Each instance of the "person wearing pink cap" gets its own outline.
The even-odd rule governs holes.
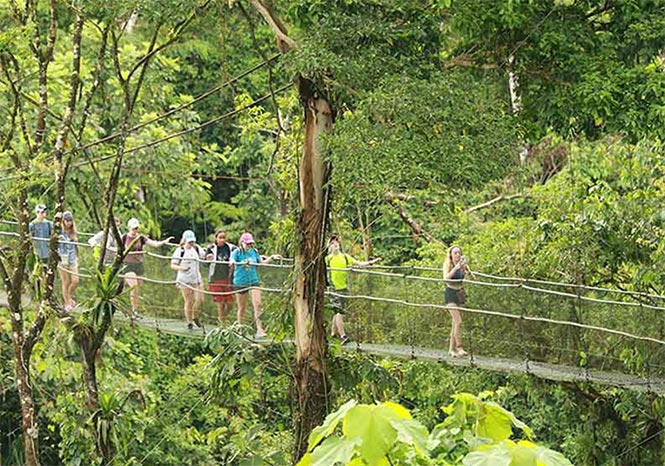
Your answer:
[[[251,233],[242,233],[240,240],[240,248],[235,249],[231,254],[230,263],[230,272],[233,277],[233,283],[234,287],[237,291],[236,295],[238,308],[237,313],[238,322],[242,322],[246,307],[248,294],[251,297],[254,315],[254,321],[257,329],[256,338],[262,338],[267,335],[260,319],[261,311],[261,297],[260,282],[257,265],[268,263],[274,259],[279,257],[279,255],[272,255],[268,257],[261,256],[254,246],[254,240]]]

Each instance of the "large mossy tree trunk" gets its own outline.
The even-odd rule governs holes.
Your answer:
[[[319,136],[332,128],[332,114],[330,106],[326,99],[317,94],[311,82],[301,77],[298,81],[300,97],[305,113],[305,143],[299,170],[299,186],[300,216],[297,228],[299,250],[296,256],[294,297],[296,352],[294,387],[295,417],[295,443],[293,455],[294,463],[306,452],[308,436],[312,429],[323,422],[328,410],[329,385],[325,368],[327,349],[324,326],[325,252],[325,233],[328,219],[327,204],[327,184],[329,169],[324,159],[319,142]]]

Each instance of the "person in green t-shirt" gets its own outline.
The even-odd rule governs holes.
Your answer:
[[[328,242],[329,255],[324,259],[328,270],[329,282],[332,289],[331,304],[336,311],[331,324],[331,336],[339,338],[342,344],[346,344],[349,339],[344,329],[343,314],[345,313],[346,295],[348,295],[348,269],[353,266],[369,266],[381,260],[381,258],[376,258],[369,261],[360,261],[341,251],[341,241],[338,235],[332,235]]]

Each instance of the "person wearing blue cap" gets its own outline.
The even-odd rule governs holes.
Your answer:
[[[188,329],[192,330],[195,325],[200,328],[204,328],[198,317],[202,299],[202,280],[200,270],[200,261],[205,258],[205,253],[201,247],[196,243],[196,237],[193,231],[187,230],[183,233],[179,248],[174,251],[171,262],[171,268],[177,272],[176,281],[176,285],[181,291],[184,302],[184,313]]]

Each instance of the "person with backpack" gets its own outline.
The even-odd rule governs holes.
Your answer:
[[[209,292],[213,294],[213,301],[218,305],[218,320],[220,325],[225,325],[228,313],[234,300],[233,289],[231,282],[230,266],[229,262],[231,257],[232,252],[236,249],[236,246],[226,241],[226,232],[223,230],[218,230],[215,234],[214,243],[206,248],[206,261],[210,262],[208,278],[209,288]]]
[[[262,310],[261,305],[261,297],[260,282],[257,265],[269,263],[274,259],[280,258],[280,255],[272,255],[268,257],[261,256],[255,247],[254,240],[252,234],[246,232],[241,235],[240,242],[240,247],[235,249],[231,255],[231,273],[233,277],[233,284],[236,291],[237,307],[238,305],[237,316],[238,322],[242,323],[247,303],[248,293],[251,297],[254,316],[254,321],[257,330],[256,338],[262,338],[266,337],[266,332],[260,319]]]
[[[184,302],[184,313],[188,329],[192,330],[195,324],[198,328],[204,328],[198,317],[202,299],[202,280],[200,270],[200,261],[205,258],[205,253],[201,247],[196,243],[196,238],[195,233],[191,230],[186,230],[183,234],[180,242],[180,246],[173,252],[171,263],[171,268],[177,272],[176,281],[176,285],[181,291]]]
[[[328,281],[333,293],[331,296],[331,305],[335,311],[331,325],[331,337],[341,339],[342,345],[346,344],[349,340],[344,327],[343,316],[346,312],[346,304],[348,292],[348,269],[354,265],[362,267],[371,265],[381,260],[381,258],[377,258],[367,261],[359,261],[341,250],[341,241],[338,235],[332,235],[329,240],[328,244],[329,254],[325,259],[328,275]]]
[[[141,282],[141,278],[144,274],[144,247],[147,246],[155,248],[160,247],[170,242],[174,237],[171,236],[164,240],[160,241],[153,240],[146,236],[139,233],[140,224],[137,218],[131,218],[128,222],[128,232],[121,237],[125,253],[124,264],[124,273],[126,285],[131,289],[130,300],[132,308],[131,319],[140,319],[141,317],[138,311],[140,298],[139,289]]]

